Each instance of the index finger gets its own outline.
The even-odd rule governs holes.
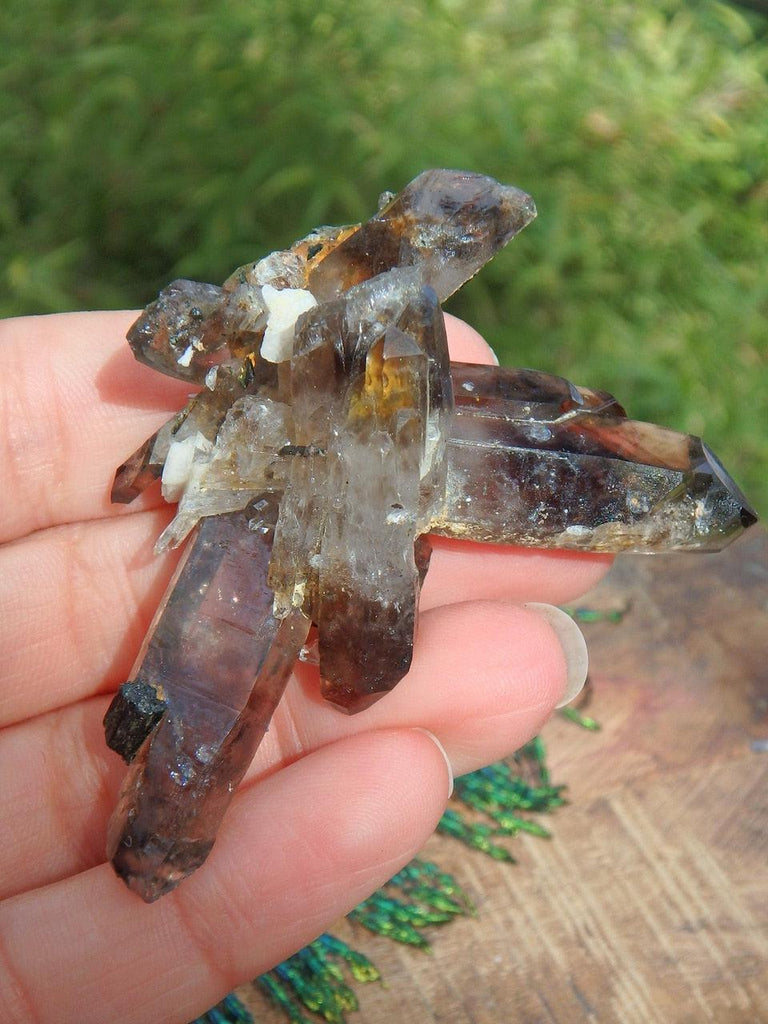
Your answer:
[[[7,384],[0,392],[0,430],[5,441],[0,451],[0,493],[13,499],[4,501],[0,515],[0,542],[16,539],[46,527],[124,513],[125,508],[109,504],[109,488],[116,466],[185,401],[189,386],[151,371],[134,361],[124,336],[136,314],[127,312],[61,314],[14,319],[0,323],[0,345]]]
[[[133,311],[61,314],[0,321],[0,343],[7,386],[0,390],[0,434],[6,442],[0,448],[0,494],[7,496],[0,512],[0,543],[23,537],[34,531],[58,525],[119,515],[161,503],[157,489],[128,508],[110,503],[109,490],[116,467],[188,400],[190,385],[161,374],[135,361],[125,340],[126,331],[137,315]],[[490,348],[473,329],[452,317],[446,317],[453,359],[490,363],[494,358]]]

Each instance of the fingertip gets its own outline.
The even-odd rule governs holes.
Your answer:
[[[563,693],[556,706],[560,708],[567,704],[580,693],[586,682],[588,671],[588,652],[585,638],[573,618],[560,608],[549,604],[529,602],[524,607],[534,611],[542,617],[555,634],[565,659],[566,675]]]
[[[434,744],[444,761],[447,771],[447,799],[450,799],[453,794],[454,786],[454,776],[453,767],[447,751],[435,734],[425,728],[418,728],[414,731],[424,734]]]
[[[564,657],[551,628],[536,611],[502,601],[475,601],[437,608],[423,615],[420,624],[421,645],[417,648],[411,672],[388,700],[390,712],[410,715],[415,722],[427,723],[449,752],[455,773],[459,775],[508,754],[532,737],[551,713],[564,690],[566,670]]]
[[[445,319],[451,360],[470,363],[493,364],[498,365],[499,361],[493,350],[479,332],[465,322],[450,314],[445,314]]]

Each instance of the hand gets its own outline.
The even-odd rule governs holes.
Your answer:
[[[125,680],[179,553],[153,557],[152,544],[171,516],[155,488],[129,508],[109,505],[108,492],[115,467],[185,400],[188,387],[134,363],[124,338],[132,313],[93,313],[11,320],[0,325],[3,384],[0,394],[0,650],[0,897],[0,1019],[9,1024],[36,1022],[188,1022],[233,989],[304,945],[378,887],[418,852],[435,827],[449,793],[449,769],[462,774],[509,753],[537,732],[563,694],[570,668],[556,632],[569,626],[520,602],[567,602],[586,590],[604,573],[610,558],[487,547],[438,539],[421,601],[422,615],[412,670],[394,692],[359,716],[345,717],[321,701],[312,669],[300,665],[203,869],[158,903],[146,906],[117,879],[104,857],[106,827],[125,767],[105,746],[101,722],[112,692]],[[489,363],[491,351],[472,329],[451,318],[448,330],[454,358]],[[577,657],[570,665],[571,685],[583,682],[585,666]]]

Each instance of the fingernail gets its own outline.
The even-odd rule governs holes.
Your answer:
[[[415,730],[420,732],[432,740],[435,745],[440,752],[444,759],[447,767],[448,775],[448,791],[447,796],[449,800],[453,793],[454,785],[454,779],[452,766],[450,760],[446,751],[442,744],[432,732],[424,728],[419,727]]]
[[[567,680],[564,694],[557,706],[559,708],[569,703],[580,693],[585,684],[588,671],[588,654],[586,642],[579,628],[571,617],[561,609],[552,605],[541,603],[528,603],[525,607],[535,610],[546,620],[556,634],[565,656],[567,668]]]

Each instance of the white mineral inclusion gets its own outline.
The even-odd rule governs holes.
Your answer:
[[[192,357],[194,353],[193,345],[189,344],[182,355],[178,357],[177,362],[180,366],[188,367],[191,363]]]
[[[171,502],[178,501],[190,481],[192,474],[195,455],[199,452],[210,452],[213,445],[202,433],[198,432],[180,441],[175,441],[170,444],[162,475],[162,493],[165,500]]]
[[[278,289],[266,283],[262,288],[262,296],[268,312],[268,320],[260,351],[263,359],[269,362],[278,363],[290,358],[293,353],[293,342],[295,325],[298,317],[318,304],[310,291],[303,289]]]

